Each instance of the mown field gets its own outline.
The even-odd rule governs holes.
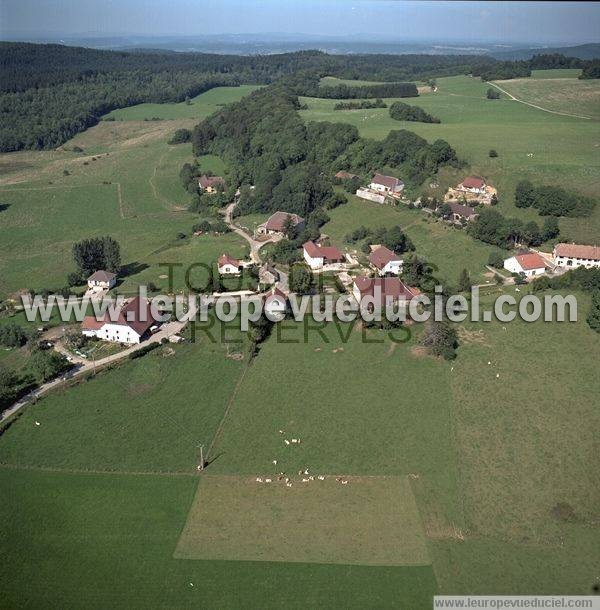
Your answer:
[[[363,136],[378,139],[384,138],[391,129],[408,129],[431,141],[440,138],[447,140],[470,165],[468,172],[486,177],[499,191],[499,210],[508,215],[514,215],[527,220],[541,220],[535,211],[514,208],[514,188],[519,180],[528,179],[535,183],[558,184],[596,198],[600,185],[600,158],[597,153],[600,142],[600,122],[551,114],[510,100],[503,95],[500,100],[486,100],[485,95],[489,85],[468,76],[457,76],[437,79],[438,92],[426,92],[417,98],[411,98],[409,103],[420,106],[442,120],[441,124],[426,124],[396,121],[390,118],[388,108],[350,111],[333,111],[336,100],[302,98],[309,108],[300,113],[307,120],[345,122],[355,125]],[[563,239],[593,243],[597,242],[600,231],[600,205],[591,218],[561,219],[560,223]],[[591,87],[598,91],[598,83],[569,79],[567,83],[584,96],[584,89]],[[448,172],[441,175],[439,194],[444,187],[457,181],[465,174]],[[528,86],[535,87],[550,81],[527,79]],[[497,158],[490,158],[487,153],[493,148],[500,154]]]
[[[126,108],[114,110],[105,116],[104,120],[129,121],[137,121],[157,119],[163,120],[192,119],[201,120],[218,110],[224,105],[238,101],[245,96],[259,87],[251,85],[241,85],[237,87],[217,87],[190,99],[189,102],[157,104],[149,103],[140,104]]]
[[[190,235],[192,225],[200,220],[198,216],[187,211],[189,196],[182,187],[178,176],[181,166],[192,159],[191,144],[171,146],[166,142],[177,127],[192,127],[196,120],[153,122],[138,121],[104,122],[77,136],[56,151],[0,154],[0,296],[5,297],[20,289],[60,288],[65,285],[67,275],[75,269],[71,252],[72,243],[82,238],[109,234],[119,241],[125,270],[123,290],[132,291],[138,283],[152,281],[162,289],[166,284],[164,262],[187,264],[193,262],[212,263],[225,247],[233,256],[244,256],[247,251],[244,241],[236,236],[177,239],[178,232]],[[208,156],[202,165],[206,169],[223,169],[220,160]],[[179,273],[175,289],[179,290],[185,287],[183,274]],[[84,152],[73,152],[74,145],[80,147]]]
[[[0,508],[6,527],[0,545],[13,570],[4,589],[8,600],[27,599],[32,606],[69,605],[74,598],[92,608],[110,602],[113,607],[180,606],[232,607],[243,597],[250,606],[317,605],[430,607],[432,593],[589,593],[596,577],[600,534],[597,527],[598,481],[596,399],[599,389],[594,367],[600,356],[598,337],[584,323],[588,300],[580,295],[580,323],[463,323],[458,359],[450,363],[423,356],[412,341],[395,345],[380,332],[329,326],[320,332],[289,323],[271,336],[243,377],[245,362],[227,359],[227,348],[207,343],[177,347],[170,357],[157,351],[69,390],[49,396],[27,410],[0,438],[0,483],[5,501]],[[379,567],[321,565],[323,560],[338,561],[356,543],[355,534],[386,522],[396,536],[405,536],[401,514],[407,515],[415,500],[430,565]],[[370,476],[405,477],[412,492],[396,499],[399,522],[386,512],[373,516],[373,524],[353,525],[354,505],[364,515],[375,510],[354,483]],[[303,505],[317,514],[329,491],[299,482],[298,470],[327,475],[334,495],[349,494],[331,525],[322,515],[315,527],[287,522]],[[206,475],[216,478],[218,489],[204,488],[193,475],[197,441],[212,445]],[[358,552],[393,563],[410,563],[410,557],[390,553],[371,529]],[[280,470],[292,475],[294,488],[254,487],[254,476],[275,476]],[[294,540],[302,540],[298,553],[316,564],[289,563]],[[237,531],[248,551],[236,559],[230,535]],[[559,502],[573,509],[567,521],[554,511]],[[257,530],[270,537],[252,552]],[[288,515],[285,491],[297,494]],[[337,486],[336,475],[350,479],[346,487]],[[178,549],[192,559],[171,559]],[[246,489],[236,488],[235,480],[248,481]],[[301,444],[284,444],[285,438],[301,439]],[[214,527],[202,529],[203,515]],[[248,504],[242,517],[235,511]],[[181,538],[187,520],[191,529]]]

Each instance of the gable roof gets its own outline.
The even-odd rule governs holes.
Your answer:
[[[383,269],[389,262],[394,261],[401,261],[402,259],[396,254],[388,248],[384,246],[379,246],[369,254],[369,261],[378,269]]]
[[[239,268],[241,265],[239,260],[232,257],[225,253],[220,255],[218,259],[218,267],[220,268],[227,264],[231,265],[237,268]]]
[[[305,221],[304,219],[298,215],[280,211],[277,211],[269,217],[269,219],[264,223],[264,227],[268,230],[280,232],[284,230],[285,224],[288,218],[290,216],[294,225],[295,226]]]
[[[600,247],[596,246],[564,243],[560,243],[555,246],[555,256],[559,256],[573,258],[578,258],[596,260],[600,260]]]
[[[378,287],[381,292],[381,298],[384,299],[389,296],[395,299],[403,298],[409,300],[421,293],[418,289],[406,286],[398,277],[372,278],[362,276],[355,278],[354,283],[358,289],[362,298],[365,296],[375,296],[375,291]]]
[[[526,253],[524,254],[516,255],[515,258],[523,270],[530,270],[544,268],[545,270],[545,265],[544,261],[539,254],[535,253]]]
[[[472,207],[453,202],[447,203],[451,209],[453,214],[457,214],[465,218],[470,218],[477,215],[477,213]]]
[[[282,302],[287,302],[287,296],[279,287],[275,286],[265,295],[265,301],[275,300],[278,299],[284,301]]]
[[[463,187],[468,188],[475,188],[479,189],[485,187],[485,182],[482,178],[474,176],[470,176],[465,178],[462,183]]]
[[[152,314],[150,302],[146,299],[137,296],[132,299],[122,306],[114,320],[111,320],[110,313],[108,309],[100,319],[93,316],[86,316],[82,323],[82,330],[98,330],[106,324],[111,324],[129,327],[141,336],[154,324],[159,321]]]
[[[404,183],[397,178],[390,176],[384,175],[377,173],[373,178],[371,182],[374,183],[379,184],[386,187],[386,188],[393,189]]]
[[[199,186],[205,189],[209,187],[214,187],[218,185],[224,185],[225,183],[223,178],[218,176],[208,176],[204,174],[199,179]]]
[[[323,258],[324,260],[335,261],[344,261],[344,256],[338,248],[330,246],[321,246],[316,244],[312,241],[309,241],[302,245],[304,249],[311,258]]]
[[[103,270],[96,270],[93,274],[89,276],[88,281],[105,282],[110,282],[116,278],[116,274],[114,273]]]

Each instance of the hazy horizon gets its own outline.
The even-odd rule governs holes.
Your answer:
[[[283,3],[276,0],[247,1],[235,0],[171,0],[123,0],[119,2],[91,0],[2,0],[0,4],[0,37],[4,39],[51,38],[164,37],[223,36],[325,38],[342,39],[349,36],[362,41],[408,43],[423,42],[481,44],[505,44],[574,45],[600,41],[600,3],[562,2],[421,2],[393,0],[292,0]]]

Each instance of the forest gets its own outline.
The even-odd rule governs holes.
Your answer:
[[[401,121],[413,121],[427,123],[440,123],[440,119],[431,115],[421,108],[416,106],[412,106],[401,102],[394,102],[389,109],[390,118]]]

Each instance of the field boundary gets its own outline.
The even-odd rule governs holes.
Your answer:
[[[3,463],[0,463],[0,469],[9,470],[17,470],[30,471],[47,472],[68,474],[114,475],[139,476],[154,476],[177,477],[181,476],[199,478],[198,471],[138,471],[116,470],[86,469],[61,468],[57,467],[33,466]]]

